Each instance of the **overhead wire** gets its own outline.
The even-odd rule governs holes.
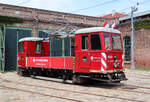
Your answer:
[[[98,7],[104,5],[112,3],[117,1],[119,0],[111,0],[101,3],[96,4],[88,7],[82,8],[77,10],[71,11],[72,13],[76,12],[90,9]]]
[[[101,3],[93,5],[88,7],[83,8],[76,10],[70,12],[72,13],[79,12],[80,11],[92,9],[98,7],[112,3],[116,2],[117,1],[119,0],[111,0]],[[130,4],[130,7],[128,7],[118,10],[119,12],[123,12],[130,9],[131,6],[133,2],[131,4],[131,0],[129,0]],[[139,3],[141,5],[146,4],[144,3],[150,2],[150,0],[146,0],[141,2],[136,2]]]
[[[120,12],[125,12],[123,11],[128,10],[132,7],[128,7],[118,10]],[[142,2],[137,2],[141,5],[142,5],[148,2],[150,2],[150,0],[146,0]]]

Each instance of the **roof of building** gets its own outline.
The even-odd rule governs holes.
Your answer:
[[[93,27],[89,28],[86,28],[77,30],[75,33],[76,34],[88,33],[93,32],[102,32],[115,33],[120,34],[121,32],[119,30],[111,28],[101,27]]]
[[[148,11],[137,13],[134,14],[133,17],[138,17],[146,15],[150,15],[150,10]],[[130,15],[123,17],[118,20],[122,21],[120,20],[126,20],[131,18],[131,13]]]
[[[100,17],[104,18],[108,18],[110,19],[114,18],[118,18],[128,16],[128,14],[118,13],[120,12],[116,12],[109,14],[108,14]]]
[[[27,38],[23,38],[19,40],[19,42],[26,41],[40,41],[45,40],[43,38],[33,37],[25,37]]]

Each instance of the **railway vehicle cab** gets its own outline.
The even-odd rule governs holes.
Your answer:
[[[124,62],[123,55],[123,48],[120,31],[117,30],[112,28],[96,27],[92,27],[94,28],[89,28],[81,29],[75,32],[75,63],[75,72],[80,73],[90,73],[90,77],[97,78],[108,81],[126,80],[125,73],[124,75],[123,68],[123,60]]]
[[[27,65],[26,60],[26,58],[29,57],[38,57],[45,56],[49,56],[49,41],[47,41],[42,38],[30,37],[26,37],[28,38],[23,38],[18,41],[18,67],[26,68],[26,63]]]

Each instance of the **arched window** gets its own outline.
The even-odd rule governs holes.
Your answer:
[[[130,61],[131,57],[131,41],[130,36],[126,36],[123,38],[124,44],[124,50],[125,54],[124,52],[125,56],[125,61]]]

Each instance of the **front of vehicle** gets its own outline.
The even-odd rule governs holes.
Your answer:
[[[103,38],[104,44],[103,42],[104,48],[102,49],[104,49],[102,53],[101,54],[101,70],[103,70],[108,76],[109,81],[118,81],[127,80],[123,71],[124,71],[124,61],[123,46],[121,38],[121,34],[119,33],[115,33],[111,32],[113,33],[103,33]]]
[[[76,44],[75,51],[75,56],[76,60],[75,68],[75,72],[81,75],[82,76],[90,77],[90,78],[102,81],[109,82],[114,82],[118,81],[119,82],[126,79],[124,72],[123,61],[124,61],[123,56],[123,46],[121,38],[121,34],[120,31],[117,30],[112,28],[98,27],[91,27],[93,28],[88,28],[82,29],[77,31],[75,37],[75,46]]]

